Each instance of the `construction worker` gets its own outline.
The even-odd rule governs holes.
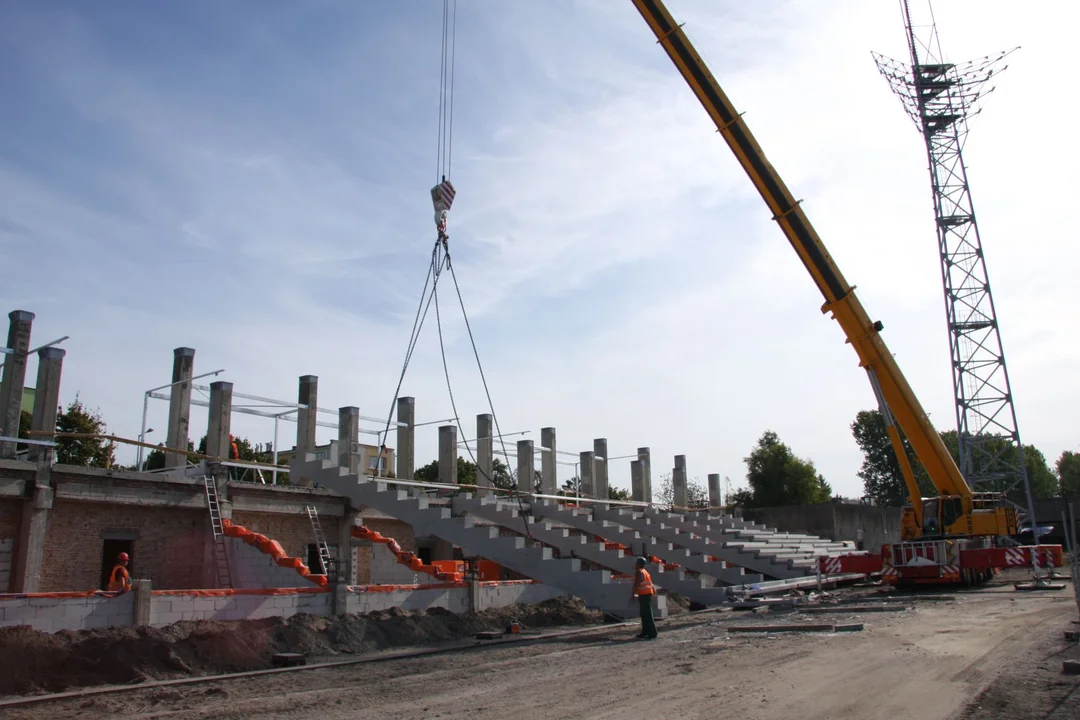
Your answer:
[[[645,568],[648,560],[644,557],[638,557],[635,563],[636,567],[632,589],[632,597],[638,598],[642,628],[641,633],[637,637],[641,639],[656,639],[658,635],[653,616],[652,602],[656,593],[649,573]]]
[[[126,552],[121,552],[118,556],[116,562],[110,574],[108,583],[107,590],[111,591],[128,592],[131,588],[131,583],[130,576],[126,568],[130,559]]]

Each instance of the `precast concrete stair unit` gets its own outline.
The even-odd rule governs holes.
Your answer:
[[[709,516],[702,514],[683,515],[646,507],[643,512],[646,517],[711,540],[736,545],[740,542],[750,543],[749,547],[762,548],[761,553],[772,553],[774,549],[779,549],[778,557],[813,559],[820,556],[829,556],[850,552],[855,549],[853,542],[835,541],[808,534],[782,532],[762,527],[749,527],[734,525],[728,521],[745,522],[740,519],[729,516]]]
[[[581,561],[577,559],[555,559],[551,549],[528,547],[524,536],[501,537],[497,526],[477,526],[473,517],[454,516],[450,508],[430,506],[427,498],[412,496],[407,491],[390,489],[387,482],[373,481],[328,461],[318,460],[309,454],[304,460],[296,459],[290,464],[293,477],[301,476],[348,498],[357,506],[369,507],[411,525],[417,534],[428,534],[524,575],[582,599],[588,607],[601,610],[619,617],[633,617],[637,615],[636,603],[631,603],[629,582],[612,580],[610,570],[586,571],[581,569]]]
[[[534,519],[529,522],[529,532],[533,539],[557,549],[563,555],[572,555],[620,573],[631,574],[635,571],[635,557],[619,549],[607,549],[604,543],[581,535],[572,535],[570,528],[554,526],[552,522]],[[516,504],[489,497],[458,496],[453,502],[454,514],[465,513],[517,532],[524,532],[525,526]],[[706,605],[719,604],[731,599],[727,588],[713,586],[703,578],[688,578],[682,570],[667,572],[654,568],[651,573],[653,583],[663,589],[681,594],[693,601]],[[752,582],[760,580],[760,576],[740,576],[740,582]],[[609,542],[619,542],[630,547],[629,542],[610,538],[605,533],[604,538]],[[633,535],[635,540],[641,542],[636,533],[621,531]],[[671,545],[667,544],[667,554],[672,556]],[[596,528],[591,527],[584,532],[594,533]],[[683,551],[684,556],[689,557],[689,551]],[[613,526],[609,526],[609,530],[618,530]]]
[[[754,543],[737,537],[733,534],[725,540],[722,534],[714,541],[696,533],[681,530],[670,522],[651,517],[639,509],[598,504],[593,507],[593,521],[607,520],[652,537],[709,557],[715,557],[730,564],[756,572],[771,578],[786,579],[807,576],[815,572],[813,558],[791,557],[786,553],[777,551],[770,552],[766,543]]]
[[[613,521],[595,519],[589,509],[564,507],[551,500],[535,500],[531,506],[533,517],[546,518],[602,538],[607,542],[618,543],[637,551],[641,551],[670,563],[679,565],[686,569],[714,579],[726,585],[741,585],[762,582],[762,574],[746,574],[741,565],[725,566],[725,562],[711,561],[708,555],[696,554],[686,547],[675,547],[672,542],[652,536],[647,532],[629,529]]]

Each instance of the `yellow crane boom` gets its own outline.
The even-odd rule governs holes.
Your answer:
[[[718,130],[755,186],[824,297],[822,313],[830,313],[840,325],[884,403],[882,408],[887,420],[890,409],[940,495],[959,502],[961,506],[952,509],[940,525],[967,531],[959,534],[1007,534],[1009,527],[1000,527],[999,514],[988,507],[981,508],[983,522],[972,523],[972,492],[940,436],[936,431],[880,335],[882,324],[871,319],[830,255],[800,206],[765,156],[748,127],[661,0],[631,0],[713,120]],[[889,435],[903,468],[918,528],[923,528],[923,502],[895,428],[890,426]]]

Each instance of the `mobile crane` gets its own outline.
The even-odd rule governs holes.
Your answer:
[[[1012,535],[1017,531],[1016,511],[999,492],[974,493],[930,421],[880,334],[884,324],[871,318],[836,265],[802,209],[762,151],[751,132],[662,0],[631,0],[711,118],[778,223],[824,297],[822,312],[837,321],[866,371],[884,417],[890,441],[902,470],[910,500],[902,512],[901,542],[884,545],[880,556],[858,555],[829,559],[832,571],[880,572],[888,582],[980,582],[989,578],[995,568],[1030,564],[1034,552],[1042,565],[1062,565],[1061,546],[997,547],[996,538]],[[902,430],[939,494],[923,499],[901,439]]]

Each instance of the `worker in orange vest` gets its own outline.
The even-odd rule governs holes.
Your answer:
[[[635,564],[636,567],[632,589],[632,597],[637,597],[639,604],[642,627],[641,633],[637,637],[641,639],[656,639],[658,635],[653,616],[652,602],[656,593],[649,573],[645,568],[648,560],[644,557],[638,557]]]
[[[126,552],[121,552],[118,556],[117,560],[110,574],[108,583],[107,590],[112,591],[128,592],[131,588],[131,583],[130,576],[126,568],[130,559]]]

